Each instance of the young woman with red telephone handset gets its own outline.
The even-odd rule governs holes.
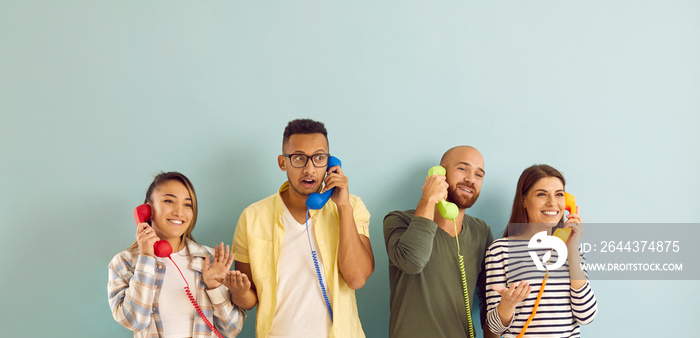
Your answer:
[[[228,245],[224,247],[223,242],[213,249],[195,242],[191,234],[197,219],[197,199],[193,186],[187,177],[177,171],[158,174],[146,192],[146,203],[151,207],[152,213],[150,224],[143,222],[137,224],[136,240],[128,249],[117,254],[109,264],[108,297],[113,316],[118,323],[134,332],[135,337],[232,337],[239,334],[246,316],[245,312],[230,301],[229,291],[222,283],[233,262],[233,256]],[[160,240],[167,241],[172,247],[172,254],[157,258],[153,245]],[[202,310],[196,310],[191,297]]]

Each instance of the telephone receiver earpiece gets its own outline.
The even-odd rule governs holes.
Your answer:
[[[309,209],[316,210],[323,208],[323,207],[331,197],[335,189],[333,188],[323,193],[313,193],[308,196],[306,200],[306,205]],[[338,166],[342,167],[341,162],[339,159],[333,156],[330,156],[328,161],[327,168],[328,173],[332,167]]]
[[[575,198],[573,194],[565,192],[565,209],[571,214],[578,214],[578,207],[576,204]],[[570,228],[559,228],[554,231],[553,236],[561,239],[565,243],[566,243],[571,233],[572,229]]]
[[[459,211],[458,207],[454,203],[448,202],[444,199],[437,203],[438,210],[443,218],[453,220],[457,218]],[[446,175],[446,169],[441,166],[435,166],[430,168],[428,172],[428,176],[439,175]]]
[[[150,205],[146,204],[141,204],[135,208],[134,213],[135,220],[136,224],[144,223],[151,219],[152,211]],[[172,254],[173,250],[169,242],[164,240],[161,240],[154,243],[154,252],[156,256],[164,258],[168,257]]]

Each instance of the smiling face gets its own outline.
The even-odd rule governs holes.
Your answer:
[[[446,168],[447,173],[446,178],[449,185],[447,201],[454,203],[461,209],[465,209],[470,207],[475,203],[479,196],[485,173],[484,168],[484,161],[483,157],[479,151],[471,147],[464,146],[454,148],[448,151],[443,158],[441,165]]]
[[[182,182],[175,180],[169,180],[160,184],[153,190],[149,204],[152,206],[152,226],[158,236],[162,240],[170,240],[179,239],[189,228],[192,224],[194,213],[192,200],[188,190]]]
[[[539,179],[527,193],[524,197],[523,205],[527,214],[529,223],[533,223],[550,224],[555,225],[562,220],[565,208],[565,194],[563,182],[559,178],[550,176]]]
[[[281,170],[286,171],[288,180],[292,191],[296,194],[302,196],[306,196],[319,191],[324,178],[327,166],[321,167],[315,167],[310,158],[304,167],[298,168],[292,166],[289,158],[280,155],[278,158],[278,163]],[[314,154],[321,154],[328,153],[328,143],[326,137],[320,133],[313,133],[311,134],[295,134],[290,136],[288,141],[284,144],[283,149],[284,154],[292,155],[295,154],[302,154],[310,156]]]

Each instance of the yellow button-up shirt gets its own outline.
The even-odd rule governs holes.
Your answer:
[[[285,229],[282,222],[285,206],[280,194],[289,188],[289,183],[285,182],[276,193],[247,207],[240,217],[236,227],[233,241],[236,261],[250,264],[252,280],[257,289],[258,305],[256,316],[256,337],[266,337],[271,329],[277,302],[277,285],[278,263],[285,233]],[[321,210],[310,210],[310,218],[314,224],[314,230],[321,258],[324,263],[328,294],[334,314],[334,319],[328,337],[365,337],[359,319],[354,290],[349,287],[340,274],[338,264],[339,226],[338,206],[330,199]],[[370,214],[359,197],[350,194],[350,200],[358,233],[369,238],[369,224]]]

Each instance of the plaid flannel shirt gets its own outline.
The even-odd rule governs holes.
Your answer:
[[[108,299],[114,319],[121,325],[134,332],[134,337],[160,337],[163,332],[158,300],[166,268],[153,257],[138,255],[138,250],[125,250],[115,256],[111,261],[109,265]],[[206,285],[203,281],[201,273],[206,255],[213,259],[213,249],[196,243],[190,240],[185,240],[192,260],[191,267],[195,272],[195,285],[193,292],[197,302],[208,319],[223,336],[234,337],[239,334],[246,316],[245,311],[231,303],[228,289],[223,285],[211,290],[206,290]],[[195,311],[192,338],[216,337]]]

